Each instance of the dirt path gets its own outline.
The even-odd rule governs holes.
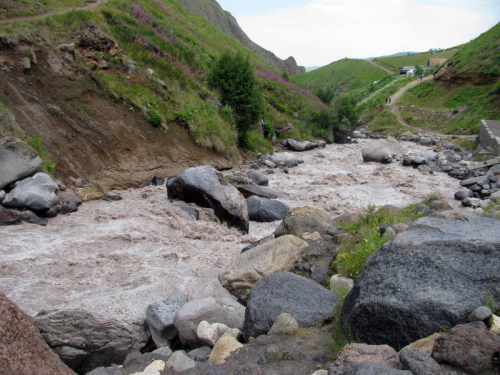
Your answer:
[[[420,132],[438,136],[444,136],[444,134],[430,130],[409,125],[405,120],[399,111],[399,107],[397,103],[404,94],[410,89],[420,84],[420,81],[413,81],[402,88],[390,97],[392,102],[385,104],[391,107],[391,112],[395,114],[400,124],[404,126]],[[426,77],[421,81],[428,81],[433,79],[435,77],[431,76]]]
[[[391,71],[374,61],[372,60],[368,60],[368,62],[374,66],[383,70],[392,75],[392,74],[396,74],[395,73],[394,71]]]
[[[19,22],[40,19],[53,15],[60,14],[75,10],[89,10],[95,8],[99,5],[107,2],[110,0],[97,0],[94,2],[89,4],[82,7],[70,8],[65,8],[44,13],[31,16],[26,16],[14,17],[6,19],[0,19],[0,25],[9,23],[14,22]]]

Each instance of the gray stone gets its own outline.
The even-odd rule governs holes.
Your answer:
[[[197,362],[204,362],[208,361],[209,358],[212,350],[212,347],[208,346],[203,346],[203,347],[195,349],[187,353],[187,356]]]
[[[19,211],[15,210],[8,209],[2,206],[0,206],[0,226],[4,226],[21,224],[22,220],[22,218]]]
[[[193,217],[197,220],[199,220],[200,216],[200,214],[198,210],[193,207],[188,206],[181,204],[173,204],[172,207],[176,207],[185,212],[189,215]]]
[[[298,331],[299,327],[297,320],[291,315],[287,313],[281,313],[278,317],[272,326],[268,334],[270,335],[277,334],[282,334],[293,335]]]
[[[249,218],[250,221],[261,222],[270,222],[279,220],[283,219],[290,209],[288,206],[281,202],[276,200],[271,200],[266,198],[262,198],[257,196],[252,196],[247,199],[247,203]]]
[[[443,200],[439,200],[437,201],[433,201],[430,208],[431,210],[442,211],[452,210],[453,208],[447,201]]]
[[[173,290],[168,284],[162,283],[151,284],[148,279],[141,279],[129,284],[113,289],[90,293],[56,309],[48,311],[41,311],[35,318],[35,322],[47,343],[53,348],[65,346],[85,351],[88,355],[82,362],[78,369],[78,373],[86,373],[99,366],[108,366],[114,363],[122,363],[131,351],[143,349],[150,337],[145,320],[145,307],[154,302],[165,298],[172,294]]]
[[[297,141],[292,139],[288,139],[286,145],[289,148],[294,151],[300,152],[315,149],[320,147],[321,146],[317,143],[313,143],[308,141]]]
[[[427,205],[423,204],[420,204],[415,207],[415,212],[417,213],[421,213],[425,215],[428,215],[430,213],[430,209]]]
[[[197,331],[197,337],[203,342],[213,347],[214,347],[217,342],[230,328],[224,324],[220,323],[213,323],[211,324],[206,321],[201,321],[198,326]]]
[[[299,164],[297,159],[296,158],[292,153],[286,152],[282,152],[280,153],[276,153],[271,156],[270,155],[270,159],[273,163],[277,164],[281,163],[285,165],[285,166],[289,168],[297,166]]]
[[[46,211],[53,207],[58,201],[56,193],[58,186],[48,174],[39,172],[32,177],[30,177],[18,182],[13,190],[4,197],[3,205],[7,207],[20,208],[27,208],[36,212]]]
[[[462,200],[462,205],[465,207],[471,207],[475,208],[476,207],[480,207],[481,203],[481,200],[477,198],[466,198]]]
[[[385,343],[398,348],[439,331],[443,326],[452,327],[458,324],[467,322],[469,312],[484,304],[485,296],[484,291],[488,291],[495,299],[500,299],[500,285],[497,274],[500,267],[500,233],[497,220],[473,214],[463,216],[451,215],[442,215],[438,217],[426,217],[418,220],[406,231],[400,234],[392,241],[386,244],[368,259],[351,293],[346,297],[342,311],[343,318],[360,340],[373,343]]]
[[[348,373],[351,375],[413,375],[411,371],[401,370],[395,369],[382,364],[376,363],[371,363],[367,362],[365,363],[361,363],[356,366],[355,367],[352,372]]]
[[[262,198],[273,199],[279,198],[280,199],[291,199],[289,195],[285,193],[276,190],[265,186],[260,186],[252,182],[251,184],[242,184],[231,181],[229,182],[246,198],[253,196],[257,196]]]
[[[179,351],[175,351],[171,356],[165,365],[165,369],[177,372],[184,372],[196,367],[196,364],[194,360],[190,358],[185,354]]]
[[[272,275],[258,281],[251,290],[245,314],[243,333],[246,338],[253,337],[268,333],[276,319],[281,313],[288,313],[296,319],[300,327],[309,327],[316,326],[321,323],[333,319],[334,312],[340,302],[339,298],[333,293],[311,280],[288,272],[280,272]]]
[[[39,217],[33,212],[28,210],[23,210],[25,211],[19,211],[18,213],[22,220],[29,223],[44,226],[48,225],[48,221]]]
[[[266,242],[240,254],[220,271],[218,277],[223,287],[227,289],[234,296],[243,301],[247,301],[248,297],[253,286],[258,280],[278,272],[293,270],[295,263],[301,260],[309,246],[308,243],[292,235],[286,235]]]
[[[364,162],[378,162],[385,163],[391,160],[395,156],[402,155],[404,151],[399,142],[391,138],[387,139],[379,139],[371,142],[365,146],[362,150],[362,156]]]
[[[476,178],[472,178],[464,180],[460,182],[460,185],[464,187],[469,187],[474,185],[478,182],[480,178],[478,177],[474,177]]]
[[[496,204],[500,204],[500,191],[498,191],[494,193],[489,196],[489,199]]]
[[[53,71],[53,72],[57,73],[61,71],[63,67],[63,64],[61,60],[56,58],[49,58],[47,61],[48,65],[50,66]]]
[[[339,234],[343,232],[343,228],[340,226],[335,226],[331,225],[327,230],[327,234],[331,236],[333,236],[337,234]]]
[[[235,227],[244,233],[248,233],[249,225],[247,206],[245,199],[238,190],[228,183],[220,173],[214,168],[210,166],[200,166],[202,167],[191,168],[183,172],[177,176],[168,180],[167,185],[168,196],[173,199],[179,199],[189,203],[195,203],[201,207],[205,207],[214,209],[216,215],[221,221],[225,222],[230,226]]]
[[[340,275],[333,275],[330,280],[330,290],[340,297],[344,297],[353,289],[354,285],[354,280],[346,276]]]
[[[491,317],[492,313],[491,309],[485,306],[480,306],[475,310],[471,313],[468,319],[469,322],[480,321],[485,321]]]
[[[247,174],[250,179],[254,181],[254,183],[260,186],[268,186],[269,184],[269,177],[261,172],[260,172],[254,171],[256,172],[250,172]]]
[[[228,298],[217,298],[209,297],[209,298],[194,300],[188,302],[180,308],[174,319],[174,325],[179,331],[179,337],[184,344],[194,347],[197,347],[205,345],[197,338],[197,329],[200,322],[204,320],[210,323],[221,323],[226,325],[231,328],[242,327],[244,320],[245,308],[240,304]]]
[[[404,349],[400,352],[399,357],[401,362],[404,370],[409,370],[412,374],[417,375],[441,375],[452,374],[451,372],[443,368],[433,359],[428,355],[419,350],[413,349]]]
[[[177,335],[178,331],[174,324],[174,318],[178,310],[187,302],[187,298],[184,294],[178,293],[174,293],[166,299],[152,303],[146,309],[146,320],[153,340],[158,348],[160,347],[169,346],[171,340]]]
[[[458,191],[457,191],[454,196],[455,200],[463,201],[465,198],[471,198],[473,197],[473,193],[471,190],[467,189],[463,189]]]
[[[57,189],[56,194],[58,201],[59,207],[60,205],[59,213],[64,215],[78,211],[78,207],[82,204],[82,200],[71,190],[67,189],[63,191]]]
[[[332,219],[323,211],[312,207],[304,206],[306,207],[301,207],[290,210],[278,227],[275,232],[275,238],[288,234],[292,234],[300,238],[302,237],[304,233],[312,233],[317,232],[322,236],[326,235],[328,230],[332,224]]]
[[[40,170],[43,162],[36,152],[26,143],[14,137],[9,136],[0,140],[0,189],[1,189],[23,178],[27,177]]]
[[[6,195],[6,192],[4,190],[0,190],[0,203],[2,202]]]

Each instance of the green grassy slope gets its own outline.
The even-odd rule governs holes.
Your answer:
[[[472,41],[464,45],[457,54],[450,59],[448,63],[454,69],[456,73],[471,71],[477,73],[500,76],[500,23],[495,26]]]
[[[31,22],[17,22],[0,28],[0,46],[12,46],[27,42],[31,44],[42,39],[53,46],[76,39],[90,25],[96,25],[118,43],[120,53],[114,56],[106,50],[98,53],[99,57],[108,62],[117,69],[87,71],[90,76],[119,98],[139,109],[156,127],[161,121],[166,127],[171,121],[183,125],[200,146],[215,150],[221,154],[234,153],[236,149],[234,124],[205,101],[206,98],[217,98],[217,93],[210,90],[206,82],[206,76],[215,60],[225,49],[247,56],[256,67],[256,72],[263,91],[268,102],[265,116],[269,124],[292,123],[297,131],[295,136],[314,136],[306,127],[305,123],[293,116],[295,112],[316,111],[324,107],[314,95],[291,83],[281,79],[270,65],[202,18],[195,15],[174,0],[150,1],[112,0],[92,10],[70,12]],[[255,150],[272,151],[271,144],[263,139],[255,127]],[[126,66],[133,64],[144,74],[128,76]],[[83,70],[87,69],[83,58],[76,61]],[[163,82],[162,88],[158,89],[158,82]],[[145,74],[151,68],[153,74]]]
[[[291,81],[303,87],[312,87],[313,91],[319,88],[331,88],[339,94],[359,89],[375,81],[381,80],[389,75],[386,71],[365,60],[349,59],[344,59],[332,63],[328,65],[307,73],[296,75],[291,78]]]
[[[500,24],[497,25],[462,47],[436,75],[437,81],[431,81],[425,82],[409,90],[399,103],[404,106],[402,114],[410,124],[439,131],[450,134],[479,134],[480,119],[500,120]]]
[[[426,66],[430,58],[441,58],[448,59],[452,56],[459,51],[459,48],[450,48],[452,49],[443,50],[436,52],[433,54],[429,52],[407,55],[386,57],[374,59],[381,63],[387,68],[395,73],[399,73],[399,67],[404,66],[422,65]]]

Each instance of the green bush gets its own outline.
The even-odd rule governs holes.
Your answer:
[[[56,165],[51,157],[48,152],[42,144],[42,136],[31,138],[31,139],[27,141],[27,144],[34,149],[43,161],[42,167],[42,171],[47,173],[52,176],[54,174]]]
[[[149,117],[149,121],[152,126],[157,128],[160,127],[163,122],[163,118],[162,117],[156,110],[152,109],[151,108],[148,112]]]
[[[211,88],[219,90],[220,99],[223,104],[231,107],[235,113],[235,118],[241,146],[245,144],[246,134],[249,130],[262,116],[264,112],[264,107],[263,96],[257,85],[257,81],[251,64],[248,58],[245,58],[240,54],[235,55],[227,50],[220,57],[213,66],[211,71],[208,76],[208,82]]]

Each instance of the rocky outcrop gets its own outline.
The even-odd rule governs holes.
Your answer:
[[[249,227],[249,222],[247,206],[245,199],[238,190],[228,183],[220,173],[214,168],[210,166],[200,166],[202,167],[191,168],[172,178],[167,181],[167,189],[169,198],[182,200],[188,203],[194,203],[202,207],[210,208],[214,210],[216,215],[221,221],[225,222],[230,226],[235,227],[244,233],[248,233]]]
[[[42,164],[42,160],[35,151],[26,143],[14,137],[5,137],[0,142],[0,190],[9,185],[40,170]]]
[[[162,283],[151,284],[147,279],[138,281],[118,288],[84,296],[77,300],[50,311],[42,311],[35,318],[36,325],[49,345],[53,348],[68,348],[72,354],[66,358],[67,363],[73,366],[73,370],[82,373],[88,372],[97,367],[109,365],[113,363],[122,363],[128,354],[132,351],[142,349],[147,343],[150,337],[145,320],[145,307],[156,301],[163,300],[174,292],[168,284]]]
[[[179,2],[191,11],[206,19],[212,24],[234,39],[238,41],[275,68],[281,72],[286,72],[291,76],[296,74],[305,73],[305,68],[297,66],[296,60],[292,57],[282,61],[271,52],[264,49],[252,41],[240,27],[234,17],[228,12],[223,10],[219,4],[214,0],[200,0],[196,1],[190,0],[180,0]]]
[[[245,320],[243,328],[243,333],[246,338],[253,337],[268,333],[278,316],[283,313],[288,313],[296,319],[300,327],[312,327],[332,319],[340,299],[333,293],[311,280],[288,272],[282,272],[271,275],[256,282],[251,291],[245,314]]]
[[[247,301],[251,290],[254,284],[259,280],[278,272],[288,271],[292,271],[296,262],[301,260],[306,250],[309,245],[304,241],[292,235],[288,235],[262,244],[240,254],[231,262],[221,270],[218,277],[223,287],[236,297],[243,301]]]
[[[74,374],[48,346],[33,322],[32,318],[23,312],[3,294],[0,293],[0,374],[27,374],[50,375],[70,375]]]
[[[371,343],[388,344],[398,349],[410,343],[439,331],[443,327],[450,327],[467,322],[469,313],[482,305],[487,296],[483,291],[488,291],[495,300],[500,299],[500,286],[498,272],[500,268],[500,234],[497,220],[475,215],[465,216],[440,214],[436,217],[428,217],[417,220],[410,228],[385,245],[368,259],[352,291],[346,298],[342,313],[343,317],[360,340]]]

